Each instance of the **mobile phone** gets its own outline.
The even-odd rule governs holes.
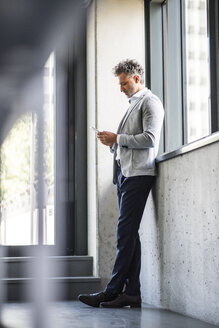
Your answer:
[[[92,131],[99,132],[99,130],[92,126],[93,127],[89,127],[94,130]]]

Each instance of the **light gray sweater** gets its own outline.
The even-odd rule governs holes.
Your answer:
[[[161,128],[163,123],[164,113],[163,105],[157,96],[152,93],[149,89],[144,88],[135,102],[131,103],[131,107],[129,109],[128,115],[125,115],[119,126],[117,133],[119,135],[118,144],[114,144],[111,149],[114,153],[114,171],[113,182],[116,183],[117,177],[117,166],[115,161],[117,149],[119,146],[119,154],[122,174],[126,177],[145,175],[156,175],[155,160],[158,152]]]

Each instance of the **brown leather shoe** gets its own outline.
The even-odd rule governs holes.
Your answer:
[[[87,305],[95,307],[99,307],[100,303],[103,302],[111,301],[115,299],[119,295],[108,294],[104,292],[98,292],[100,293],[88,294],[80,294],[78,297],[79,300]]]
[[[101,307],[110,308],[121,308],[127,306],[129,306],[133,308],[141,308],[141,299],[140,295],[132,296],[124,293],[120,295],[115,299],[111,301],[102,302],[100,303]]]

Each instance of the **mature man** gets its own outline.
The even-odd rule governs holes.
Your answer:
[[[117,308],[125,306],[137,307],[141,307],[140,280],[139,280],[141,261],[141,248],[138,230],[148,196],[153,184],[156,173],[155,160],[158,151],[160,135],[164,114],[163,107],[159,99],[148,89],[144,87],[143,70],[142,66],[135,60],[126,60],[119,63],[114,69],[114,73],[118,78],[121,90],[129,99],[129,107],[122,120],[119,126],[116,134],[108,131],[99,132],[97,136],[101,143],[109,147],[114,154],[114,168],[113,181],[117,186],[117,193],[119,209],[119,216],[117,230],[117,252],[111,279],[107,285],[104,291],[93,294],[83,294],[79,295],[79,300],[86,304],[96,307],[99,306]]]

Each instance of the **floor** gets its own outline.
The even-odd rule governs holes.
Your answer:
[[[51,305],[49,311],[47,311],[47,316],[49,320],[47,327],[58,328],[162,328],[214,328],[217,327],[200,321],[167,311],[154,308],[150,306],[146,306],[142,309],[132,309],[128,308],[118,309],[114,309],[92,308],[77,301],[73,301],[69,302],[58,302]],[[3,305],[2,316],[2,323],[8,328],[35,328],[41,325],[33,325],[33,312],[30,304],[18,303],[11,303]]]

